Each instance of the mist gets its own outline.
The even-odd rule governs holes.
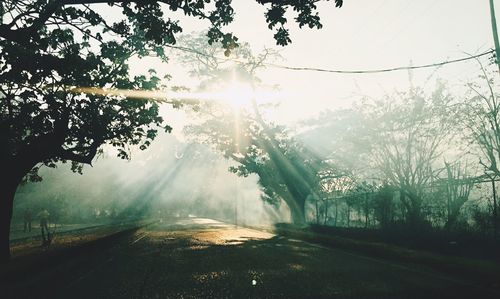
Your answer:
[[[81,174],[71,172],[69,164],[59,163],[56,168],[43,167],[38,174],[43,178],[40,182],[29,182],[20,186],[16,195],[13,223],[23,222],[23,212],[27,209],[37,211],[47,208],[56,222],[67,223],[90,222],[115,218],[138,217],[157,219],[168,216],[181,217],[204,217],[250,225],[269,224],[287,219],[286,212],[280,211],[275,207],[261,201],[261,191],[255,175],[242,178],[227,170],[235,163],[224,158],[217,152],[206,145],[180,141],[176,136],[162,133],[148,149],[142,151],[137,148],[132,150],[131,160],[118,159],[113,149],[109,148],[90,166],[85,166]]]

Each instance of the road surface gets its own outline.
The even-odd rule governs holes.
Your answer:
[[[500,298],[490,291],[444,275],[372,258],[332,248],[328,248],[263,232],[231,225],[208,219],[190,218],[167,223],[157,223],[122,236],[97,248],[88,249],[56,262],[48,267],[12,277],[0,285],[2,298],[399,298]]]

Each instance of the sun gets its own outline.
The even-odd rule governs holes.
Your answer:
[[[215,98],[226,103],[235,109],[243,108],[251,105],[252,100],[256,100],[256,91],[248,84],[240,82],[231,82],[214,93]]]

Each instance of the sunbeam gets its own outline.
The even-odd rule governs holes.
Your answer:
[[[94,87],[70,87],[65,89],[69,92],[76,94],[82,94],[119,97],[126,99],[148,100],[155,101],[162,103],[169,103],[173,101],[183,101],[190,104],[194,101],[217,101],[228,104],[235,110],[250,106],[250,100],[254,98],[260,101],[276,101],[284,96],[276,91],[271,91],[262,89],[258,90],[254,90],[250,85],[239,82],[232,82],[215,88],[211,91],[198,92],[184,91],[139,90],[125,89],[100,88]]]

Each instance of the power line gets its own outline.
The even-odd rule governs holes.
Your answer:
[[[408,66],[388,68],[384,69],[362,70],[345,70],[325,69],[321,68],[301,67],[293,67],[275,64],[264,64],[273,67],[279,68],[297,71],[310,71],[323,72],[345,74],[368,74],[389,72],[407,70],[411,70],[427,68],[438,67],[450,64],[476,59],[480,57],[494,53],[494,50],[488,50],[488,51],[475,55],[452,60],[445,61],[437,63],[427,64],[415,66]]]
[[[479,58],[484,56],[493,54],[495,50],[491,49],[487,51],[479,54],[441,62],[414,66],[405,66],[381,69],[363,70],[348,70],[332,69],[308,67],[296,67],[278,64],[262,62],[262,65],[282,69],[296,71],[309,71],[344,74],[370,74],[390,72],[408,70],[412,70],[428,68],[439,67],[450,64],[457,63]],[[173,49],[191,53],[218,60],[225,61],[231,61],[239,63],[244,63],[246,62],[235,58],[222,58],[207,54],[194,49],[178,46],[168,46]]]

